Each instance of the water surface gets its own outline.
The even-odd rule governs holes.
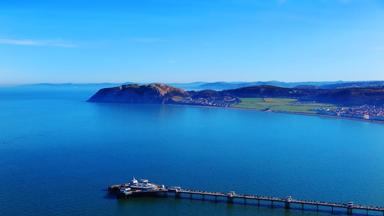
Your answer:
[[[233,190],[240,193],[273,195],[283,197],[290,195],[298,198],[345,202],[352,201],[371,204],[384,205],[384,125],[357,121],[241,110],[179,106],[109,104],[97,104],[84,102],[92,91],[61,91],[53,93],[49,91],[15,91],[9,90],[0,90],[0,215],[156,215],[283,215],[313,215],[317,213],[287,212],[281,209],[260,208],[248,206],[207,203],[197,201],[166,199],[140,199],[121,202],[107,197],[104,188],[111,184],[128,181],[132,176],[148,178],[157,183],[215,191],[226,191]]]

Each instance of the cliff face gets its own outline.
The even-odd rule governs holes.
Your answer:
[[[164,84],[154,83],[155,84],[143,85],[133,84],[118,86],[120,87],[106,88],[100,90],[88,100],[91,102],[122,103],[152,103],[156,104],[167,103],[171,103],[174,98],[183,97],[188,97],[189,93],[181,89],[175,88]]]

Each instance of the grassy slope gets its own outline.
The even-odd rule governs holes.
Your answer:
[[[252,109],[259,110],[268,110],[282,112],[293,112],[313,114],[316,113],[315,109],[322,107],[333,108],[334,106],[329,104],[313,103],[303,103],[299,102],[295,99],[279,98],[241,98],[241,102],[238,104],[232,106],[238,108]]]

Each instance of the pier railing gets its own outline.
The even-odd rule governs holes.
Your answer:
[[[360,214],[364,213],[367,215],[374,212],[380,213],[384,216],[384,207],[356,204],[351,202],[347,203],[328,202],[320,201],[304,200],[292,198],[291,196],[284,198],[270,196],[266,196],[242,194],[238,194],[233,191],[227,193],[221,192],[214,192],[179,188],[181,187],[159,187],[158,189],[149,191],[133,191],[128,194],[123,194],[118,190],[122,187],[126,187],[123,185],[114,185],[109,187],[109,191],[117,193],[119,198],[129,198],[137,195],[140,196],[167,196],[172,195],[177,198],[183,198],[181,197],[197,199],[206,201],[210,200],[215,201],[221,200],[231,204],[242,201],[241,203],[248,205],[255,205],[260,206],[262,202],[273,208],[278,206],[288,209],[300,209],[304,211],[308,210],[313,211],[320,211],[320,207],[324,211],[328,211],[334,213],[337,209],[348,215],[356,214],[357,210]]]

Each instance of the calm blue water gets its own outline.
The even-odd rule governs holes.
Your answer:
[[[107,197],[104,188],[111,184],[128,181],[132,176],[148,178],[157,183],[217,191],[233,190],[238,192],[282,196],[291,195],[298,198],[347,202],[351,200],[362,203],[384,205],[384,125],[355,121],[239,110],[177,106],[102,104],[95,104],[83,102],[91,95],[92,91],[58,91],[54,92],[38,91],[27,92],[1,89],[0,94],[0,215],[93,215],[277,215],[313,215],[317,213],[286,212],[281,209],[260,208],[248,206],[207,203],[197,201],[166,199],[140,199],[121,202]]]

